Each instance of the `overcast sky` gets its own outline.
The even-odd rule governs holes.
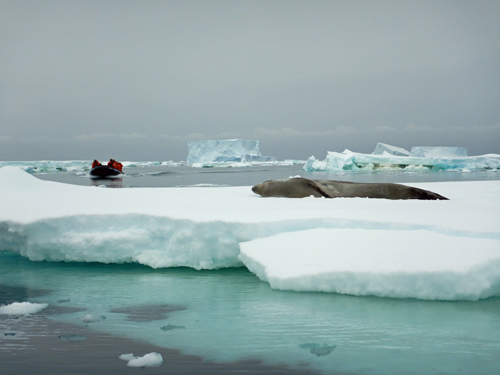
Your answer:
[[[157,160],[186,160],[187,142],[192,140],[239,138],[261,140],[261,153],[281,159],[305,159],[312,155],[324,160],[327,151],[372,152],[378,141],[409,149],[413,146],[459,146],[469,148],[469,155],[500,152],[500,1],[336,1],[294,0],[146,1],[108,0],[86,1],[45,1],[0,0],[0,160],[78,159]]]

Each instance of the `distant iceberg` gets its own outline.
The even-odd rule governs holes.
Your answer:
[[[387,154],[399,156],[409,156],[410,152],[402,148],[382,143],[378,143],[373,153],[372,154],[378,155],[382,155]]]
[[[409,156],[414,157],[448,157],[452,158],[459,157],[467,157],[468,153],[467,149],[462,147],[432,147],[418,146],[416,147],[412,147],[411,151]]]
[[[231,139],[227,140],[204,140],[188,142],[188,152],[187,163],[208,163],[231,162],[272,162],[277,160],[273,157],[267,156],[262,156],[259,147],[260,141],[252,140]]]
[[[366,154],[353,152],[349,150],[345,150],[341,153],[337,152],[328,152],[325,160],[317,160],[313,155],[308,159],[302,169],[307,172],[325,171],[360,170],[428,170],[459,171],[500,170],[500,154],[488,154],[480,156],[467,156],[467,149],[460,147],[413,147],[408,157],[400,154],[407,150],[396,147],[379,143],[373,154]]]

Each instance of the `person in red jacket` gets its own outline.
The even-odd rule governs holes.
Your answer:
[[[92,164],[92,169],[96,167],[96,166],[100,166],[101,164],[98,160],[94,160]]]
[[[111,158],[107,165],[110,167],[111,167],[120,171],[122,171],[123,166],[122,163],[118,162],[115,160]]]

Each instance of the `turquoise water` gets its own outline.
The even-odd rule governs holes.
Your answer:
[[[158,346],[179,349],[184,353],[201,355],[206,361],[235,361],[241,359],[259,359],[268,364],[288,364],[294,367],[323,370],[326,374],[333,371],[348,371],[359,374],[495,374],[500,366],[500,297],[474,302],[439,302],[368,297],[356,297],[322,293],[297,293],[272,290],[243,267],[214,271],[200,271],[184,268],[154,270],[140,265],[107,265],[101,264],[32,262],[13,253],[0,252],[0,284],[50,290],[50,294],[29,298],[30,302],[77,308],[78,312],[53,316],[59,321],[87,326],[93,330],[147,341]],[[314,347],[331,349],[315,351]]]

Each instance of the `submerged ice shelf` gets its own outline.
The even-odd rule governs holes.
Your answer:
[[[18,253],[32,260],[116,263],[139,263],[155,268],[184,266],[199,269],[213,269],[245,265],[274,288],[294,290],[322,291],[391,297],[452,300],[457,299],[475,300],[500,294],[500,273],[498,265],[500,249],[500,181],[424,183],[410,185],[434,191],[448,197],[450,201],[395,201],[379,199],[347,198],[328,199],[320,198],[289,199],[279,198],[262,198],[252,193],[250,187],[123,189],[103,189],[42,181],[14,167],[0,168],[0,249]],[[372,257],[383,259],[384,263],[368,262]],[[401,248],[405,242],[412,242],[405,248]],[[305,255],[308,259],[307,265],[302,262]]]

